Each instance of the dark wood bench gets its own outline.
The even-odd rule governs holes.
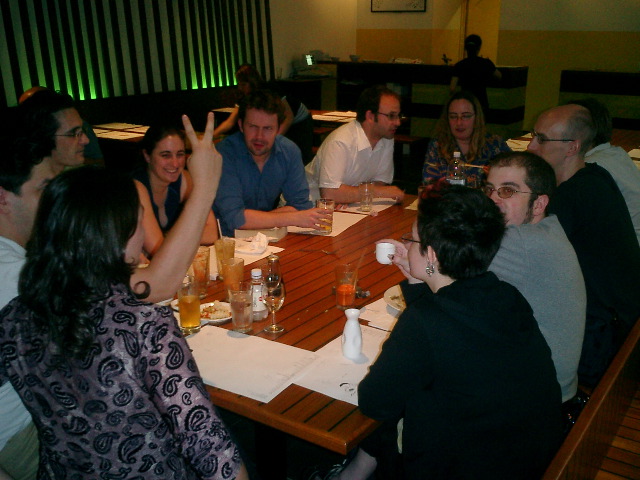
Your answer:
[[[640,318],[631,331],[598,385],[593,391],[590,399],[542,478],[542,480],[594,479],[608,450],[625,414],[629,408],[640,379]]]

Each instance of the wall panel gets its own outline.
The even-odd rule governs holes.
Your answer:
[[[269,0],[1,0],[0,5],[0,25],[4,34],[0,36],[0,100],[5,107],[15,105],[21,93],[34,85],[42,85],[69,93],[77,100],[82,100],[234,85],[234,70],[242,63],[255,63],[268,79],[273,70]]]

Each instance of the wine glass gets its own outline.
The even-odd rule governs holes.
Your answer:
[[[272,277],[269,281],[267,276],[265,276],[262,292],[262,300],[265,305],[272,315],[271,324],[264,328],[264,331],[270,333],[279,333],[285,330],[283,326],[276,324],[276,313],[283,305],[286,295],[284,282],[278,276],[277,280]]]

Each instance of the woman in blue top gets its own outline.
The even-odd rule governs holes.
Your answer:
[[[423,179],[424,183],[447,176],[448,169],[453,160],[453,154],[457,151],[461,153],[461,161],[466,170],[467,186],[480,186],[486,177],[485,168],[490,160],[499,153],[511,150],[503,139],[497,135],[486,134],[484,113],[475,95],[467,91],[460,91],[451,96],[443,111],[436,127],[436,137],[429,144],[423,168]]]
[[[142,153],[147,165],[133,174],[141,204],[144,209],[143,223],[145,231],[144,250],[149,257],[154,255],[162,243],[165,235],[171,228],[179,216],[183,205],[194,187],[189,172],[185,170],[186,153],[185,148],[185,135],[183,131],[171,126],[151,126],[142,140]],[[208,245],[213,244],[218,237],[215,219],[211,210],[201,237],[201,244]]]

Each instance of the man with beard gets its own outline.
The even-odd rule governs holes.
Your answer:
[[[397,202],[402,202],[405,193],[397,187],[390,185],[393,180],[394,173],[393,154],[395,133],[401,122],[400,99],[396,93],[383,86],[376,86],[364,90],[358,99],[356,120],[348,123],[332,132],[321,145],[315,158],[305,169],[311,193],[312,199],[323,198],[333,199],[337,203],[351,203],[360,201],[358,186],[361,182],[370,181],[374,182],[373,197],[391,198]]]
[[[223,158],[223,169],[220,185],[214,205],[214,213],[220,221],[223,235],[233,237],[235,229],[259,229],[286,226],[293,226],[313,228],[324,222],[331,213],[313,206],[309,199],[309,189],[304,173],[300,150],[293,142],[277,133],[284,116],[284,107],[279,97],[264,89],[249,94],[240,105],[238,119],[239,131],[216,145]],[[277,207],[281,194],[285,202],[285,206]]]
[[[530,304],[540,329],[550,348],[562,394],[562,402],[568,402],[576,395],[578,384],[577,373],[584,333],[586,313],[586,293],[581,269],[575,252],[556,216],[547,214],[547,206],[555,189],[555,176],[552,168],[540,157],[528,152],[501,153],[489,162],[490,168],[484,190],[503,213],[508,228],[500,247],[489,268],[502,280],[512,284],[520,291]]]

